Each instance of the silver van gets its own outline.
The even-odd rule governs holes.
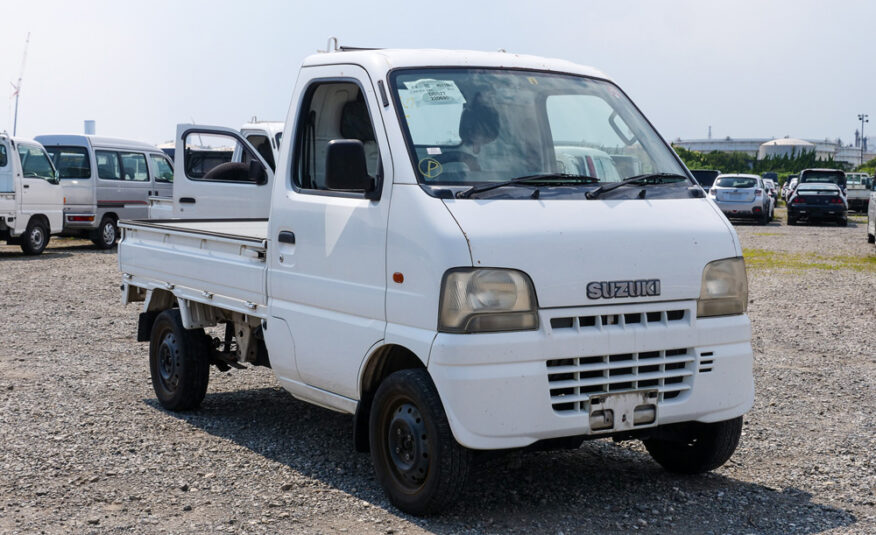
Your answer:
[[[64,234],[90,238],[99,248],[108,249],[114,246],[118,236],[117,222],[121,219],[147,219],[150,196],[172,197],[173,169],[171,160],[157,147],[143,142],[86,135],[41,135],[33,138],[44,146],[51,156],[62,183],[65,198],[64,213]]]

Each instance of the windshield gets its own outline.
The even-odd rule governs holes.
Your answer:
[[[420,182],[424,184],[471,185],[505,181],[516,177],[557,174],[593,177],[602,182],[618,182],[626,178],[647,173],[673,173],[687,176],[685,170],[659,136],[617,87],[608,82],[579,76],[528,71],[493,69],[436,68],[397,70],[391,77],[392,88],[403,115],[410,153]]]
[[[34,146],[18,143],[18,149],[22,170],[22,177],[55,179],[55,171],[50,160],[41,147]]]
[[[754,188],[757,184],[756,179],[743,177],[725,177],[717,180],[715,185],[719,187],[730,188]]]

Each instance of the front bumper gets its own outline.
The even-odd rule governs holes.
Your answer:
[[[655,420],[632,430],[688,421],[713,422],[739,417],[752,407],[754,393],[749,319],[746,315],[696,319],[696,301],[541,310],[539,331],[466,335],[439,333],[433,343],[428,367],[440,395],[456,440],[472,449],[500,449],[526,446],[543,439],[592,434],[608,434],[625,430],[618,421],[613,427],[595,432],[591,429],[590,399],[608,394],[657,391]]]

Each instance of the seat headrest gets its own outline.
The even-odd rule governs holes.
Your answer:
[[[497,138],[499,131],[499,115],[495,108],[486,103],[479,92],[465,107],[460,118],[459,135],[463,142],[469,144],[473,143],[482,144],[489,143]]]
[[[357,139],[363,142],[375,141],[375,137],[368,112],[367,106],[360,92],[356,100],[346,102],[342,108],[340,130],[342,136],[346,139]]]

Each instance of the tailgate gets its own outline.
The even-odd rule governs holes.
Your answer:
[[[750,202],[754,200],[755,194],[753,189],[719,189],[717,195],[717,200],[724,202]]]
[[[122,239],[119,244],[118,253],[120,270],[126,275],[126,282],[140,287],[173,289],[174,293],[201,301],[215,297],[259,305],[267,305],[266,274],[267,221],[190,221],[174,220],[165,222],[147,221],[123,221],[118,225],[122,230]]]

